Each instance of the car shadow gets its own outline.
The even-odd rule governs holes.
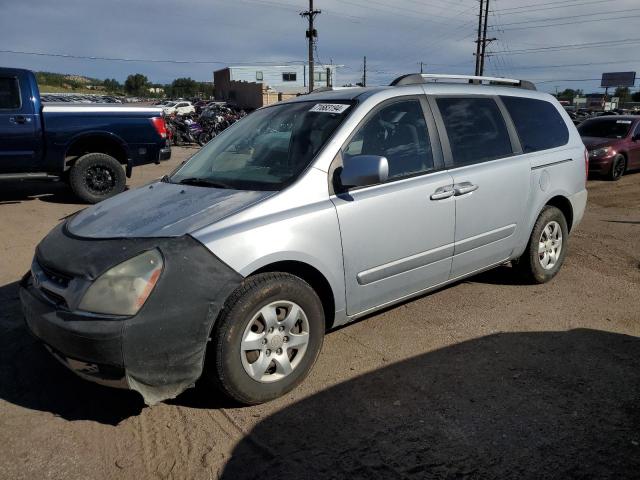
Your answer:
[[[320,478],[383,479],[514,478],[523,479],[560,478],[637,478],[640,467],[640,338],[595,330],[582,329],[563,332],[503,333],[471,340],[405,360],[339,384],[278,411],[255,426],[236,447],[222,474],[222,479],[279,478],[314,479]]]
[[[14,182],[2,181],[0,192],[0,205],[7,204],[12,204],[39,199],[44,202],[52,203],[85,205],[82,201],[78,199],[64,182],[56,181],[42,181],[27,180]]]
[[[511,264],[497,266],[496,267],[463,280],[461,282],[470,283],[481,283],[494,285],[513,286],[521,286],[532,285],[522,275],[515,271]]]
[[[18,282],[0,287],[0,374],[0,399],[30,409],[50,412],[67,420],[91,420],[105,424],[116,425],[126,418],[139,414],[144,406],[141,396],[133,392],[105,387],[82,380],[55,360],[29,332],[23,320],[18,293]]]
[[[608,223],[629,224],[640,225],[640,221],[631,221],[613,220],[606,220],[607,224]]]

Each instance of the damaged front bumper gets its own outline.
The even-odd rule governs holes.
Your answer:
[[[214,323],[228,296],[242,281],[242,277],[189,235],[171,238],[115,239],[90,239],[75,237],[67,232],[63,224],[53,230],[38,246],[33,264],[37,274],[29,273],[21,281],[20,295],[26,322],[31,332],[45,344],[54,357],[83,378],[105,385],[138,391],[149,405],[174,397],[193,385],[202,373],[208,340]],[[152,248],[161,250],[165,263],[164,270],[149,298],[137,314],[130,317],[118,317],[95,314],[74,310],[74,306],[92,282],[111,267]]]

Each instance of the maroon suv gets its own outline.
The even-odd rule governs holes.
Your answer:
[[[578,126],[578,130],[589,153],[589,173],[605,175],[612,180],[618,180],[627,171],[640,168],[640,116],[621,116],[613,115],[594,118],[585,121]]]

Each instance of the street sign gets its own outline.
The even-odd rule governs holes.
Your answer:
[[[636,72],[612,72],[608,73],[602,73],[601,87],[629,87],[634,86],[636,77]]]

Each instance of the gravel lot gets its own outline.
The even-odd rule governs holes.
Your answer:
[[[459,478],[640,478],[640,173],[615,182],[589,181],[589,206],[582,225],[571,236],[568,259],[556,280],[541,286],[520,285],[505,266],[327,334],[322,354],[307,382],[286,397],[262,406],[238,408],[204,391],[189,391],[173,401],[148,409],[134,393],[109,389],[80,380],[63,368],[28,334],[22,322],[16,283],[29,266],[36,244],[62,218],[82,208],[61,183],[0,183],[0,479],[231,478],[348,478],[352,479]],[[129,185],[141,185],[168,172],[195,150],[175,147],[172,161],[136,169]]]

